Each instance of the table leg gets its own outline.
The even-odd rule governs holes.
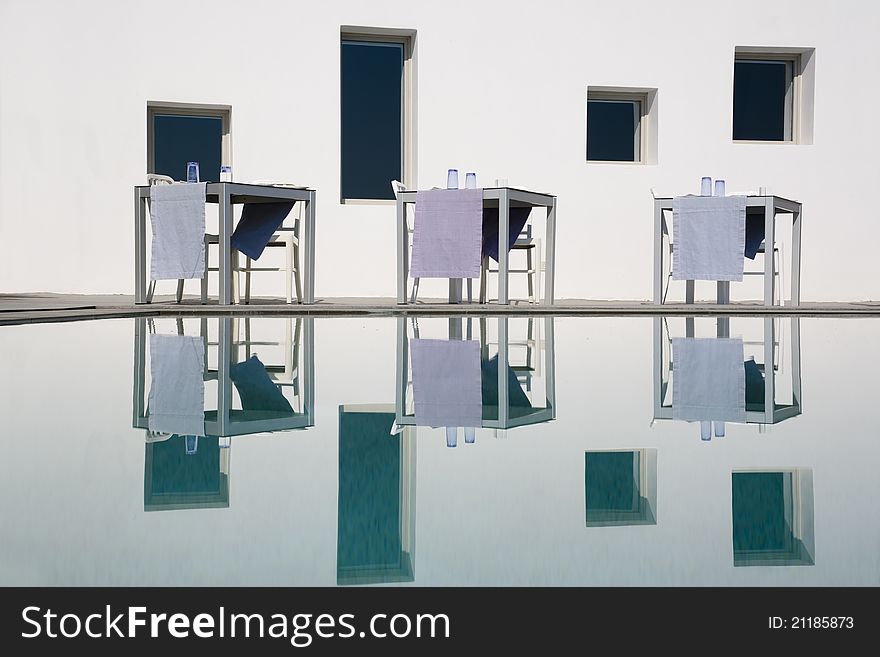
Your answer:
[[[546,241],[545,264],[545,280],[544,305],[551,305],[554,303],[555,285],[555,245],[556,223],[556,198],[554,197],[548,207],[547,213],[545,243]]]
[[[139,190],[135,188],[134,195],[135,227],[135,304],[142,304],[147,303],[146,255],[146,199],[140,197]]]
[[[448,303],[453,304],[461,303],[462,299],[462,279],[458,278],[449,278]]]
[[[408,233],[406,223],[406,207],[405,203],[402,199],[398,198],[396,202],[397,254],[397,304],[406,304],[406,286],[408,270]]]
[[[764,256],[765,270],[764,274],[765,278],[764,283],[764,306],[772,306],[774,303],[774,258],[775,236],[775,211],[773,197],[766,197],[765,202],[765,251]]]
[[[654,270],[653,301],[656,306],[662,304],[662,288],[663,284],[662,277],[663,268],[662,237],[662,231],[663,213],[661,201],[655,200],[654,203]]]
[[[501,195],[499,201],[499,249],[498,253],[499,259],[499,269],[498,273],[499,279],[499,294],[498,303],[502,305],[509,305],[509,292],[508,288],[509,276],[509,254],[508,250],[509,234],[509,192],[506,188],[501,190]]]
[[[310,191],[308,200],[306,204],[305,229],[305,241],[304,264],[305,275],[303,297],[303,304],[313,304],[315,301],[315,235],[316,191]]]
[[[510,402],[508,386],[508,370],[509,358],[508,347],[509,343],[508,338],[508,317],[498,317],[498,414],[499,428],[506,429],[509,422]]]
[[[717,292],[716,294],[717,304],[730,304],[730,281],[717,281]]]
[[[689,304],[693,304],[695,299],[695,280],[686,280],[686,287],[685,302]]]
[[[314,402],[315,374],[314,340],[314,317],[305,317],[303,320],[303,351],[304,371],[303,394],[303,402],[302,411],[306,416],[309,426],[313,426],[315,421],[315,406]]]
[[[220,437],[230,435],[230,420],[232,401],[232,385],[230,375],[230,371],[232,355],[232,343],[234,336],[232,325],[233,318],[228,316],[218,318],[218,382],[217,419]]]
[[[232,264],[231,241],[233,214],[230,194],[227,185],[221,183],[218,202],[219,218],[219,255],[218,259],[219,281],[219,305],[228,305],[232,303]]]
[[[774,319],[771,315],[764,318],[764,368],[765,390],[765,400],[764,404],[765,422],[769,424],[773,424],[775,405],[775,375],[774,362],[775,340],[775,328]]]
[[[799,205],[797,211],[793,215],[792,249],[791,260],[791,303],[796,306],[800,304],[800,281],[801,241],[802,219],[802,205]]]

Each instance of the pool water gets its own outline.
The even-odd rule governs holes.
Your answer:
[[[880,440],[877,404],[878,320],[845,318],[522,317],[154,318],[0,327],[0,500],[0,585],[338,585],[873,586],[880,584]]]

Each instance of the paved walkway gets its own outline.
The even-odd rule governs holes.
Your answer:
[[[173,296],[157,296],[151,305],[134,305],[132,295],[75,295],[44,293],[0,294],[0,325],[41,322],[70,321],[85,319],[167,315],[243,315],[248,314],[271,315],[306,314],[316,316],[351,315],[439,314],[444,315],[500,314],[607,315],[741,315],[860,316],[880,316],[880,302],[871,301],[842,303],[806,302],[798,306],[766,307],[757,302],[743,302],[726,305],[708,303],[656,305],[647,301],[618,301],[563,299],[550,306],[513,302],[509,307],[490,304],[449,304],[440,299],[426,299],[414,305],[399,306],[394,298],[334,298],[318,299],[314,305],[285,304],[282,299],[253,299],[250,305],[219,306],[216,302],[202,305],[197,297],[185,297],[181,304],[175,303]]]

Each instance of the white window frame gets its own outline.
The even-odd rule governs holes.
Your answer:
[[[147,101],[147,173],[155,173],[155,144],[154,127],[155,117],[164,115],[221,118],[221,166],[227,166],[232,167],[232,141],[231,137],[232,105],[186,103],[159,101]]]
[[[656,104],[657,89],[647,88],[603,87],[591,86],[587,88],[587,97],[585,107],[585,126],[588,119],[588,112],[589,102],[593,101],[623,103],[633,104],[634,118],[636,125],[634,136],[634,160],[596,160],[586,159],[587,163],[594,164],[637,165],[650,164],[656,164],[657,137]],[[585,159],[587,151],[585,128]]]
[[[340,59],[342,44],[346,42],[363,42],[394,43],[403,45],[403,71],[401,101],[401,182],[408,188],[415,188],[417,183],[415,166],[416,156],[415,142],[416,74],[415,58],[416,54],[416,30],[343,25],[340,29]],[[340,204],[393,205],[395,200],[347,198],[342,195],[342,143],[340,138],[339,181]],[[341,138],[341,115],[340,117],[340,136]]]
[[[815,49],[811,48],[736,46],[734,56],[734,67],[737,62],[770,63],[784,62],[786,66],[786,93],[784,111],[784,140],[731,140],[738,144],[813,144],[813,124]],[[731,95],[731,136],[733,131],[733,95]],[[731,94],[733,90],[733,79],[731,79]]]

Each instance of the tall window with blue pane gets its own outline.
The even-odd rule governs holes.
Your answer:
[[[343,199],[394,199],[390,181],[403,179],[403,165],[402,146],[404,47],[402,43],[342,40],[341,47],[341,194]]]
[[[185,181],[187,177],[187,162],[194,161],[199,163],[199,181],[218,181],[221,167],[223,126],[221,117],[166,114],[156,114],[153,118],[153,173],[167,175],[178,181]]]

